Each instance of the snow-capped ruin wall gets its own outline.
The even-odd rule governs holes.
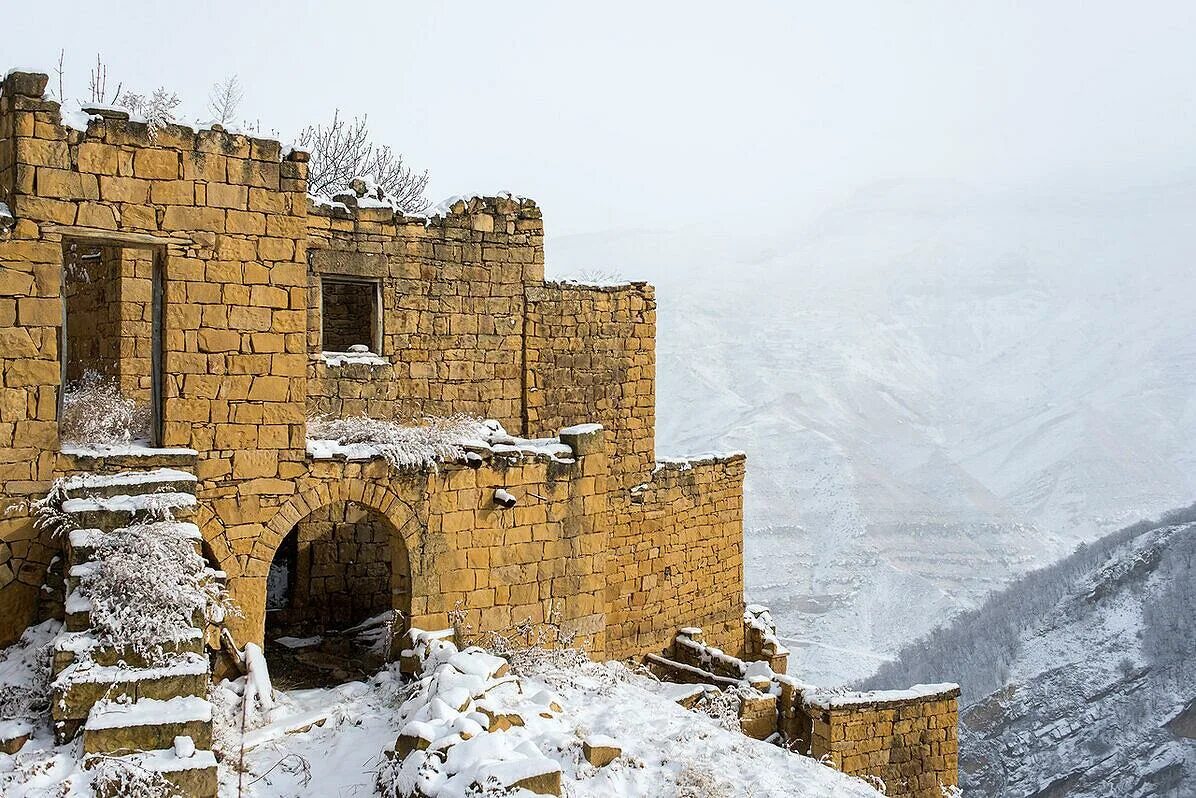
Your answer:
[[[742,456],[657,467],[653,461],[655,296],[646,284],[596,287],[545,284],[542,213],[533,201],[507,196],[458,200],[431,218],[405,216],[366,196],[340,203],[315,203],[307,196],[306,155],[265,139],[169,125],[153,131],[112,111],[64,126],[58,104],[43,98],[46,76],[14,71],[0,91],[0,201],[12,210],[14,224],[0,223],[0,470],[5,504],[43,496],[55,477],[85,468],[106,471],[162,465],[191,470],[198,476],[199,522],[209,555],[224,572],[245,617],[229,620],[239,642],[263,638],[267,570],[287,532],[337,502],[355,502],[386,519],[411,571],[392,575],[391,591],[412,621],[427,629],[455,625],[472,637],[554,619],[599,656],[635,656],[667,646],[669,629],[696,622],[729,651],[742,647]],[[160,430],[158,459],[85,457],[61,451],[57,418],[63,371],[64,249],[74,244],[112,249],[123,259],[117,293],[143,326],[155,294],[160,304]],[[497,457],[474,469],[458,463],[398,473],[381,461],[315,458],[307,449],[306,419],[313,413],[400,419],[462,412],[499,420],[515,435],[554,436],[564,427],[598,421],[606,430],[573,430],[574,456]],[[0,519],[0,642],[12,641],[34,617],[47,566],[62,542],[35,528],[26,507]],[[321,284],[339,279],[376,286],[376,336],[366,351],[324,355]],[[119,371],[145,386],[148,328],[118,345]],[[508,509],[493,498],[500,487],[518,500]]]
[[[531,200],[497,197],[458,201],[443,217],[406,217],[387,207],[312,204],[308,218],[311,277],[308,289],[309,410],[344,416],[364,414],[385,419],[463,413],[499,420],[510,431],[524,431],[524,330],[527,287],[543,282],[543,231],[540,211]],[[321,284],[326,280],[346,279],[372,282],[378,286],[382,323],[374,358],[322,358]]]

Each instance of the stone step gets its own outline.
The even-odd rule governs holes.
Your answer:
[[[174,468],[158,468],[144,471],[125,471],[113,474],[81,473],[64,480],[63,487],[68,498],[113,497],[119,495],[139,495],[166,492],[195,494],[197,479],[194,474]]]
[[[90,599],[80,588],[76,588],[67,594],[64,609],[64,627],[66,632],[75,633],[87,632],[91,630],[91,613],[93,605]],[[191,620],[190,627],[201,630],[207,626],[207,621],[201,608],[195,610]],[[222,576],[224,572],[214,571],[207,569],[210,574]]]
[[[141,752],[120,757],[116,761],[126,764],[132,772],[149,771],[160,774],[178,790],[179,794],[188,798],[217,798],[217,764],[213,753],[209,750],[196,750],[188,757],[179,757],[174,748]],[[96,798],[124,798],[119,787],[109,787],[95,790]]]
[[[52,674],[56,676],[77,661],[89,660],[98,665],[107,666],[123,664],[133,667],[150,667],[149,663],[144,655],[128,647],[118,647],[102,643],[92,633],[90,629],[82,631],[60,633],[53,645]],[[187,636],[178,640],[159,642],[163,655],[170,656],[189,653],[202,654],[204,650],[204,633],[199,627],[182,630]]]
[[[134,445],[102,447],[97,449],[81,446],[63,445],[60,451],[76,472],[102,473],[112,474],[127,471],[149,470],[160,468],[170,468],[194,472],[198,458],[198,451],[187,448],[150,448]]]
[[[102,699],[133,701],[148,699],[166,700],[180,696],[206,696],[209,686],[209,661],[203,654],[188,653],[170,664],[146,668],[139,668],[121,665],[105,666],[86,661],[73,663],[60,672],[51,684],[51,715],[55,723],[56,734],[61,741],[73,737],[94,705]]]
[[[98,701],[91,710],[83,727],[83,751],[87,754],[121,755],[171,747],[176,737],[189,736],[198,749],[210,749],[212,742],[212,707],[207,699],[197,696],[183,696],[167,700],[143,699],[131,703],[106,700]]]
[[[84,564],[93,560],[96,549],[102,544],[104,537],[110,533],[100,528],[78,528],[71,531],[68,536],[68,552],[69,562],[72,567]],[[156,521],[149,524],[153,529],[192,541],[197,551],[201,551],[202,537],[199,527],[195,524],[185,521]],[[125,527],[113,528],[118,532]]]
[[[63,502],[62,509],[71,519],[74,528],[95,528],[112,530],[129,525],[136,521],[146,521],[161,520],[162,513],[169,512],[175,520],[188,520],[196,510],[197,500],[194,494],[181,491],[131,495],[126,493],[108,497],[86,498],[72,498]]]

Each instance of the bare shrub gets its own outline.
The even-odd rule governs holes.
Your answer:
[[[313,418],[308,421],[307,436],[309,440],[331,440],[343,445],[366,444],[373,446],[395,468],[419,468],[464,458],[466,453],[463,443],[470,440],[485,440],[491,431],[480,419],[465,414],[446,417],[429,417],[417,424],[405,424],[361,416],[342,419]]]
[[[30,629],[0,657],[0,662],[10,659],[23,659],[31,664],[29,677],[17,683],[0,684],[0,720],[30,720],[44,714],[49,708],[49,688],[53,647],[52,642],[45,642],[34,648],[35,637],[30,636],[34,630]]]
[[[60,424],[60,433],[64,442],[87,445],[103,445],[126,444],[134,440],[149,437],[151,415],[149,405],[123,395],[115,379],[92,371],[87,371],[80,380],[68,386],[64,391]]]
[[[125,527],[105,536],[96,551],[97,567],[81,578],[82,585],[92,604],[91,623],[99,639],[109,645],[128,648],[150,659],[162,660],[161,644],[174,638],[179,630],[191,627],[200,612],[213,620],[221,620],[224,614],[235,611],[222,585],[210,578],[202,556],[195,550],[194,542],[152,524],[142,523]]]
[[[731,785],[717,778],[709,772],[686,766],[677,774],[675,786],[676,790],[675,794],[676,798],[731,798],[735,793]]]
[[[128,759],[98,755],[87,757],[86,763],[91,772],[91,783],[97,795],[117,795],[123,798],[178,798],[184,794],[160,773],[139,766]]]
[[[711,718],[715,724],[724,729],[737,732],[740,730],[739,711],[741,700],[734,690],[708,691],[699,697],[692,709]]]
[[[243,91],[238,76],[234,74],[215,84],[210,91],[208,107],[214,121],[222,125],[227,125],[233,121],[243,98]]]
[[[180,104],[180,98],[174,93],[169,91],[164,87],[158,87],[151,95],[144,95],[126,92],[121,99],[123,105],[131,112],[144,118],[151,138],[161,129],[176,120],[176,110]]]

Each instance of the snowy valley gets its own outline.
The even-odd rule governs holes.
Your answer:
[[[657,453],[687,453],[713,446],[750,452],[745,509],[748,598],[769,605],[792,656],[791,672],[830,684],[865,677],[906,643],[1027,571],[1054,561],[1082,541],[1190,501],[1196,494],[1196,339],[1196,272],[1190,266],[1196,253],[1196,184],[1120,190],[984,191],[954,183],[894,182],[875,186],[804,221],[755,234],[698,228],[673,233],[637,232],[550,239],[547,260],[557,276],[601,272],[617,264],[619,276],[651,279],[659,288]]]
[[[969,794],[1093,798],[1111,795],[1156,798],[1190,795],[1196,774],[1196,529],[1194,507],[1110,535],[1046,569],[1028,575],[949,626],[906,648],[898,660],[882,668],[870,684],[877,685],[950,669],[961,684],[961,784]]]

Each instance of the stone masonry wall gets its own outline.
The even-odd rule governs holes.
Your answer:
[[[92,119],[85,133],[62,126],[57,103],[42,99],[46,76],[12,72],[0,88],[0,130],[14,162],[9,204],[18,222],[0,241],[0,365],[3,371],[0,423],[0,478],[7,503],[41,495],[70,464],[58,452],[57,406],[60,377],[59,331],[62,323],[63,246],[71,241],[157,252],[163,257],[164,445],[198,449],[201,501],[253,499],[261,511],[252,518],[242,511],[220,521],[225,533],[238,540],[244,557],[263,524],[295,489],[289,480],[304,470],[307,269],[305,264],[306,164],[298,158],[283,160],[278,142],[170,126],[151,133],[146,126],[118,119]],[[1,637],[7,639],[31,618],[31,600],[59,543],[34,529],[27,515],[15,513],[0,520]]]
[[[785,705],[792,697],[781,694],[782,716],[788,715],[790,739],[802,741],[798,746],[816,758],[826,758],[836,768],[855,776],[879,778],[885,783],[886,795],[902,798],[942,798],[941,786],[956,786],[958,777],[958,686],[946,690],[889,700],[881,692],[870,698],[868,694],[845,701],[833,697],[806,699],[803,706],[798,698],[793,711],[787,713]]]
[[[307,473],[295,481],[296,493],[255,540],[244,570],[230,574],[230,584],[247,617],[237,628],[248,639],[260,639],[264,608],[265,582],[269,564],[286,534],[301,520],[329,505],[349,500],[384,517],[393,529],[391,563],[410,560],[410,624],[425,629],[456,627],[464,639],[486,641],[490,632],[509,632],[524,622],[539,626],[551,621],[599,657],[606,652],[604,610],[607,525],[606,504],[606,456],[599,452],[569,465],[535,457],[512,462],[499,459],[477,470],[449,464],[435,472],[391,470],[384,461],[354,462],[313,460]],[[494,503],[494,491],[501,487],[518,496],[518,505],[507,510]],[[224,563],[234,542],[219,534],[211,541],[217,558]]]
[[[402,217],[389,209],[313,206],[309,217],[311,257],[308,328],[310,411],[342,416],[363,414],[407,420],[424,415],[466,413],[499,420],[511,432],[523,431],[523,332],[526,285],[543,282],[543,237],[540,212],[533,202],[502,197],[458,202],[441,218]],[[382,364],[330,366],[317,356],[321,348],[320,277],[337,275],[380,280],[382,293]]]
[[[745,470],[744,455],[659,465],[647,482],[629,492],[612,492],[610,551],[607,569],[607,647],[614,656],[665,650],[671,643],[674,631],[681,626],[701,626],[708,640],[734,656],[743,650],[743,617],[742,486]]]
[[[613,287],[597,287],[550,283],[529,289],[526,327],[527,379],[527,434],[535,436],[578,423],[593,421],[604,424],[612,448],[614,488],[628,489],[644,480],[653,466],[655,419],[655,305],[653,288],[642,283]]]

